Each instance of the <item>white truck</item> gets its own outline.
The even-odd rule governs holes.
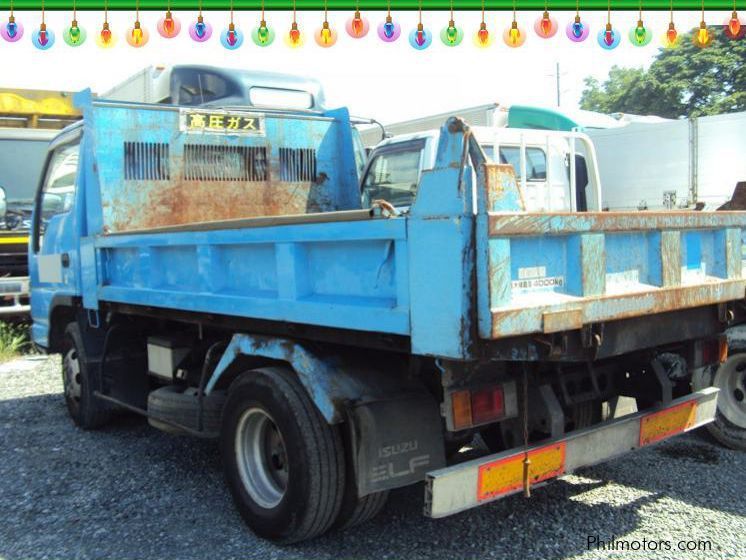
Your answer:
[[[603,129],[588,129],[587,132],[595,145],[604,196],[604,206],[612,210],[658,210],[671,209],[714,210],[731,200],[737,183],[746,181],[746,112],[713,116],[654,122],[631,122],[622,127]]]
[[[481,126],[472,126],[471,131],[489,159],[497,163],[513,165],[526,211],[575,211],[602,210],[601,186],[593,143],[585,133]],[[399,208],[408,207],[416,192],[423,172],[432,169],[436,159],[438,130],[432,130],[396,136],[382,141],[371,151],[363,177],[362,190],[364,197],[382,199]]]

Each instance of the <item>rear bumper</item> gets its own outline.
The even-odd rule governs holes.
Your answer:
[[[10,317],[27,315],[30,313],[29,296],[29,277],[4,277],[0,279],[0,319]]]
[[[529,447],[528,455],[531,462],[529,473],[532,487],[582,467],[593,465],[619,456],[630,451],[668,438],[679,433],[695,429],[712,421],[715,417],[718,389],[708,388],[672,401],[667,406],[632,414]],[[425,515],[434,518],[445,517],[522,491],[524,451],[519,448],[506,451],[430,472],[426,475],[425,494]]]

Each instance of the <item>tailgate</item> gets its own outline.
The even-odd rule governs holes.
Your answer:
[[[479,331],[481,338],[492,339],[534,333],[549,333],[578,329],[588,324],[739,300],[745,296],[746,282],[743,278],[742,234],[746,226],[746,212],[674,212],[623,212],[559,213],[480,212],[477,221]]]

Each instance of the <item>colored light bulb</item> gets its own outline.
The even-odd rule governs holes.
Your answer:
[[[411,46],[418,50],[423,50],[429,47],[432,42],[432,34],[426,29],[422,23],[418,23],[417,27],[410,32],[409,41]]]
[[[366,36],[369,31],[370,27],[368,20],[360,15],[359,10],[356,10],[352,18],[348,19],[345,26],[346,32],[353,38],[357,39]]]
[[[730,31],[733,36],[737,36],[740,32],[741,28],[741,24],[739,18],[734,10],[732,18],[729,21],[728,26]]]
[[[102,48],[109,48],[115,45],[115,37],[110,28],[108,21],[105,21],[99,34],[97,35],[96,40],[97,45]]]
[[[5,41],[12,42],[17,42],[23,35],[23,26],[15,20],[15,16],[10,16],[7,23],[6,23],[0,27],[0,35]]]
[[[149,37],[147,30],[143,29],[140,24],[139,20],[136,20],[133,27],[128,30],[126,37],[127,43],[131,46],[136,48],[140,48],[147,44]]]
[[[546,39],[554,36],[558,29],[557,21],[549,15],[548,11],[545,10],[540,18],[535,21],[534,29],[538,36]]]
[[[678,35],[673,22],[669,22],[669,27],[666,33],[667,38],[670,43],[674,43],[678,37]]]
[[[299,28],[297,22],[293,21],[290,31],[285,35],[285,41],[286,45],[292,48],[298,48],[304,44],[304,37]]]
[[[664,36],[663,41],[664,46],[669,47],[673,47],[677,45],[679,37],[673,21],[671,21],[668,26],[668,28]]]
[[[712,41],[712,36],[707,28],[705,21],[701,21],[699,28],[693,36],[693,41],[694,45],[700,48],[704,48],[710,45]]]
[[[738,39],[742,37],[746,34],[745,29],[746,29],[738,16],[737,12],[734,10],[731,15],[731,18],[726,22],[725,29],[725,33],[728,38],[733,40]]]
[[[70,46],[75,47],[83,44],[86,39],[86,33],[84,29],[79,26],[77,20],[72,20],[71,26],[63,31],[63,41]]]
[[[223,46],[230,50],[238,49],[243,43],[244,37],[243,33],[237,28],[232,21],[227,28],[222,33],[220,39]]]
[[[581,42],[587,39],[590,30],[588,26],[582,22],[580,16],[576,15],[573,22],[567,25],[566,34],[569,39],[574,42]]]
[[[44,50],[49,49],[54,43],[55,38],[53,32],[47,28],[45,23],[41,23],[40,27],[32,35],[32,42],[37,49]]]
[[[462,42],[463,38],[463,33],[455,24],[455,20],[450,20],[448,26],[444,27],[441,32],[440,37],[442,42],[447,46],[456,46]]]
[[[607,23],[603,30],[599,31],[598,40],[599,45],[606,50],[611,50],[616,48],[620,44],[621,38],[621,33],[619,33],[613,29],[611,23]]]
[[[204,20],[203,16],[200,15],[194,23],[189,27],[189,34],[192,39],[197,42],[205,42],[212,36],[212,26]]]
[[[631,43],[635,46],[640,47],[648,45],[652,39],[652,34],[648,32],[642,20],[638,20],[637,25],[630,30],[629,37]]]
[[[176,37],[180,33],[181,25],[178,19],[174,18],[170,10],[168,10],[163,18],[157,23],[157,30],[161,36],[168,39]]]
[[[378,26],[378,34],[381,39],[386,42],[392,42],[398,39],[401,33],[401,29],[399,24],[395,23],[389,14],[383,22]]]
[[[523,31],[518,25],[517,21],[513,20],[510,27],[506,29],[503,35],[503,39],[505,43],[510,47],[515,48],[520,47],[524,43],[526,39],[526,35]]]
[[[491,37],[484,21],[480,23],[480,27],[476,35],[475,40],[475,44],[480,47],[486,47],[490,46],[491,42]]]
[[[322,24],[321,28],[317,30],[314,37],[316,43],[320,46],[324,48],[328,48],[332,46],[336,43],[337,39],[337,35],[336,31],[331,28],[327,20],[325,20]]]
[[[268,27],[265,20],[261,20],[259,25],[252,32],[252,39],[256,45],[263,47],[270,45],[274,41],[275,35],[274,31]]]

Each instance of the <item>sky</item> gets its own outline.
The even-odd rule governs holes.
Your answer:
[[[307,38],[303,48],[289,49],[281,39],[290,27],[291,12],[269,12],[266,19],[279,35],[272,45],[263,49],[254,45],[248,36],[242,47],[232,52],[222,47],[217,35],[228,24],[228,12],[205,12],[206,19],[215,27],[213,37],[206,43],[194,43],[185,29],[195,18],[194,12],[173,12],[183,22],[180,36],[166,40],[157,34],[155,26],[162,13],[141,12],[141,25],[150,30],[150,42],[138,50],[125,43],[123,33],[134,22],[134,12],[111,12],[108,17],[119,44],[110,49],[99,49],[91,36],[99,32],[104,16],[98,12],[78,12],[78,22],[90,34],[87,43],[73,49],[64,43],[60,33],[72,20],[71,12],[47,12],[47,27],[56,33],[57,43],[48,51],[37,50],[30,41],[31,31],[39,26],[41,12],[16,12],[16,19],[24,24],[26,35],[17,43],[0,42],[0,87],[78,90],[89,87],[100,94],[147,65],[187,63],[275,71],[312,76],[322,81],[329,106],[347,106],[354,115],[371,117],[386,123],[487,103],[556,106],[556,63],[560,65],[561,108],[577,109],[584,77],[591,75],[603,81],[612,65],[647,67],[656,55],[669,20],[668,12],[645,12],[644,22],[656,35],[648,47],[632,47],[626,35],[639,18],[636,12],[612,12],[612,24],[625,32],[619,47],[612,51],[602,50],[594,37],[607,21],[605,12],[582,12],[581,16],[591,27],[591,36],[583,43],[571,43],[564,34],[564,27],[575,18],[572,12],[552,12],[560,24],[560,31],[552,39],[541,39],[533,32],[533,24],[540,12],[518,12],[518,22],[527,30],[527,42],[517,50],[505,46],[500,36],[511,20],[510,12],[488,12],[485,19],[489,30],[495,35],[495,43],[487,49],[478,49],[471,41],[481,19],[479,12],[455,12],[455,22],[465,30],[465,38],[458,47],[445,47],[437,36],[448,21],[448,12],[424,12],[423,25],[436,33],[432,45],[425,51],[414,50],[405,36],[417,23],[417,12],[394,12],[394,19],[402,25],[402,36],[394,43],[383,43],[373,28],[385,19],[385,12],[365,12],[371,23],[371,33],[359,40],[347,36],[343,28],[349,12],[329,12],[329,24],[339,31],[339,41],[328,50],[315,45],[311,33],[322,24],[323,13],[298,12],[298,25]],[[698,12],[677,12],[674,19],[680,32],[697,26],[701,17]],[[259,13],[236,11],[235,24],[247,33],[258,23]],[[729,16],[726,12],[708,12],[707,23],[722,23]]]

